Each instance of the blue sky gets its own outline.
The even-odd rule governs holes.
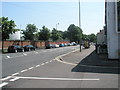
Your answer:
[[[56,24],[59,23],[59,25],[57,25],[57,29],[60,30],[66,31],[70,24],[75,24],[77,27],[79,24],[79,16],[78,8],[79,10],[78,3],[79,2],[2,2],[2,16],[8,17],[11,21],[11,19],[14,20],[17,26],[16,28],[20,28],[21,26],[21,29],[25,29],[26,25],[29,24],[34,24],[38,27],[37,28],[41,29],[43,25],[44,25],[51,30],[54,28],[56,28]],[[83,31],[84,34],[96,33],[100,31],[99,30],[103,28],[104,22],[104,2],[81,2],[81,27]]]

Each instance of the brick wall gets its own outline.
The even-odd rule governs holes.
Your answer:
[[[58,44],[58,45],[62,43],[65,44],[66,42],[66,44],[70,42],[68,41],[58,41],[54,42],[50,41],[48,41],[44,43],[46,44],[44,45],[51,44]]]
[[[4,41],[4,48],[8,48],[8,46],[13,45],[17,45],[21,46],[28,45],[32,45],[38,48],[44,48],[46,46],[44,45],[51,44],[58,44],[59,45],[61,43],[69,43],[69,41],[58,41],[54,42],[50,41],[45,42],[41,41],[24,41],[14,40],[10,40],[8,41]],[[0,41],[0,48],[2,48],[2,41]]]
[[[17,41],[12,40],[8,41],[4,41],[4,48],[8,48],[8,46],[13,45],[17,45],[21,46],[28,45],[32,45],[39,48],[44,48],[45,44],[45,42],[37,41]],[[0,48],[2,48],[2,41],[0,41]]]

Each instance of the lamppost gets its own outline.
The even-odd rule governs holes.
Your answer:
[[[79,1],[79,28],[81,28],[81,23],[80,10],[80,0]],[[80,48],[80,53],[81,51],[81,40],[82,42],[81,37],[81,35],[79,39],[81,39],[79,40]],[[80,31],[80,33],[81,33],[81,32]]]
[[[56,31],[57,29],[57,25],[59,25],[59,23],[57,23],[56,26]]]
[[[23,25],[20,25],[20,41],[21,39],[21,26]]]

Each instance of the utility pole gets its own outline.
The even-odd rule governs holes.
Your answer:
[[[81,28],[81,21],[80,8],[80,0],[79,1],[79,28]],[[81,52],[81,35],[79,39],[80,39],[79,41],[80,47],[80,52]],[[81,32],[80,31],[80,33],[81,33]]]
[[[59,25],[59,23],[57,23],[56,26],[56,31],[57,29],[57,25]]]

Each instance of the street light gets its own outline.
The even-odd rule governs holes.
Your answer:
[[[80,0],[79,1],[79,28],[81,28],[81,23],[80,20],[81,22],[80,11]],[[81,51],[81,35],[80,37],[79,43],[80,45],[80,53]]]
[[[57,29],[57,25],[59,25],[59,23],[57,23],[56,26],[56,31]]]
[[[21,26],[23,25],[20,25],[20,41],[21,39]]]

